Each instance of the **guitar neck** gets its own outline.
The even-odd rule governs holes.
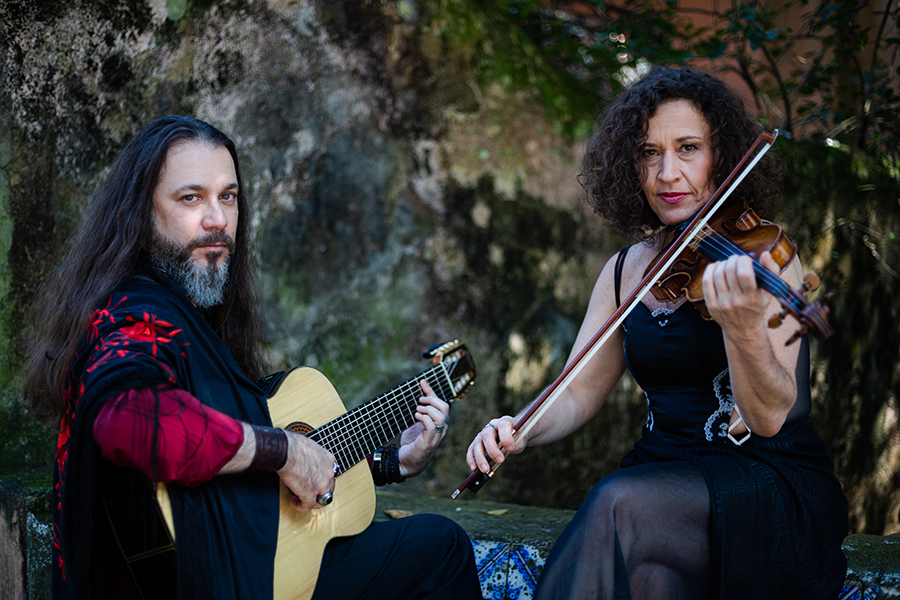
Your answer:
[[[423,394],[418,382],[425,379],[439,398],[449,403],[457,396],[452,382],[442,362],[412,379],[321,426],[310,433],[309,437],[330,451],[335,457],[339,466],[338,475],[347,470],[387,443],[416,422],[415,417],[418,400]]]

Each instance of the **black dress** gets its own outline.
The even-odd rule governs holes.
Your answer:
[[[539,600],[562,598],[692,598],[781,598],[836,599],[846,573],[846,562],[840,546],[848,530],[846,502],[823,443],[810,423],[809,346],[804,337],[797,369],[798,398],[779,434],[769,438],[756,436],[729,438],[727,429],[733,404],[722,331],[716,323],[704,320],[693,306],[686,302],[673,311],[640,305],[626,318],[625,354],[629,371],[645,392],[649,416],[639,441],[621,463],[622,468],[598,482],[556,544],[546,564],[535,597]]]

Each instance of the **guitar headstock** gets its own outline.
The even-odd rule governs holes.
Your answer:
[[[442,365],[450,381],[454,396],[447,401],[452,402],[461,398],[474,384],[476,373],[474,362],[465,345],[461,344],[457,340],[434,346],[424,353],[424,358],[430,358],[434,365]]]

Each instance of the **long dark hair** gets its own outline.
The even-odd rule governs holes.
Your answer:
[[[587,194],[588,201],[596,212],[610,221],[611,226],[630,239],[640,238],[661,227],[662,223],[651,209],[641,188],[645,172],[640,160],[642,147],[646,141],[649,121],[663,101],[683,99],[692,102],[709,124],[714,155],[711,180],[718,185],[724,181],[756,139],[761,129],[748,112],[739,96],[717,77],[689,67],[677,68],[655,66],[641,79],[615,97],[598,120],[598,125],[587,146],[579,179]],[[771,150],[747,176],[734,194],[746,200],[757,213],[761,213],[769,201],[779,197],[780,162]]]
[[[153,232],[153,194],[170,148],[180,142],[200,142],[226,148],[233,159],[239,187],[237,199],[239,215],[235,238],[235,251],[229,264],[229,280],[220,305],[204,310],[204,316],[225,343],[247,376],[254,380],[264,374],[261,347],[263,324],[259,309],[256,265],[251,250],[249,210],[234,143],[218,129],[205,122],[181,116],[166,116],[153,122],[133,138],[119,155],[104,183],[88,204],[82,226],[61,266],[45,284],[34,308],[35,325],[31,336],[24,388],[24,401],[36,417],[52,422],[65,414],[64,386],[70,365],[93,312],[114,287],[146,263]]]

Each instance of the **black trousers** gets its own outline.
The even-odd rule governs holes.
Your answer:
[[[407,599],[452,600],[482,600],[471,542],[464,530],[451,520],[441,516],[426,514],[373,524],[359,535],[332,540],[326,548],[312,600],[403,600]]]

